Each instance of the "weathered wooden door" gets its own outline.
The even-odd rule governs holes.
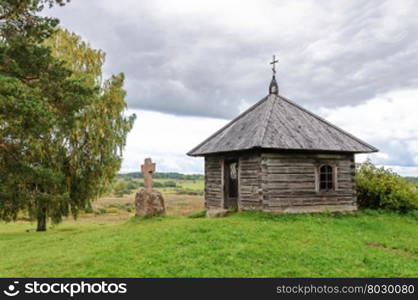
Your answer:
[[[224,204],[225,208],[238,208],[237,200],[238,202],[238,160],[229,160],[225,161],[224,170],[225,179],[224,182],[225,191],[224,200],[225,198]]]

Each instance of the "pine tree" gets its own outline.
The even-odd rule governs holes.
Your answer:
[[[135,116],[126,118],[122,115],[126,107],[123,88],[123,74],[115,76],[101,84],[101,72],[104,56],[102,52],[91,49],[67,32],[59,31],[55,34],[58,20],[35,15],[46,5],[64,4],[64,0],[12,1],[0,1],[0,170],[0,219],[8,221],[16,219],[19,213],[26,213],[37,221],[37,231],[45,231],[48,218],[55,222],[60,222],[63,216],[72,214],[75,218],[79,211],[88,207],[110,181],[120,167],[122,149],[125,144],[127,134],[132,126]],[[71,56],[63,57],[58,54],[67,46],[56,41],[60,33],[73,37]],[[89,72],[83,72],[89,63],[93,65]],[[69,63],[78,56],[79,65]],[[57,43],[54,47],[49,42],[53,40]],[[95,57],[90,63],[90,54]]]

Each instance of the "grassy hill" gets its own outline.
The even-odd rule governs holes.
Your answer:
[[[193,218],[172,216],[149,219],[132,218],[125,221],[115,222],[67,221],[43,233],[25,232],[34,225],[24,222],[0,225],[0,277],[206,277],[298,277],[302,276],[371,277],[418,277],[418,219],[416,214],[404,215],[386,212],[362,211],[354,214],[273,215],[253,212],[239,213],[221,219]]]

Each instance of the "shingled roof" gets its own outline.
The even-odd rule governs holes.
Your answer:
[[[377,152],[377,149],[346,132],[280,95],[271,93],[204,141],[187,154],[191,156],[202,156],[219,153],[255,149],[296,150],[364,153]]]

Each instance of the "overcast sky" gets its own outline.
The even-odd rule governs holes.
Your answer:
[[[271,73],[268,63],[274,52],[280,61],[277,75],[280,93],[380,149],[380,153],[369,155],[376,164],[388,166],[403,175],[418,175],[418,1],[279,1],[259,0],[253,1],[181,0],[173,1],[151,0],[73,0],[67,6],[50,10],[45,13],[60,18],[62,26],[78,34],[95,48],[103,49],[107,54],[105,74],[125,72],[129,112],[135,112],[138,116],[135,126],[128,138],[122,171],[138,171],[144,158],[150,156],[157,162],[157,170],[196,173],[203,171],[203,159],[186,157],[185,153],[231,119],[266,95]],[[365,156],[360,154],[358,161],[364,160]]]

